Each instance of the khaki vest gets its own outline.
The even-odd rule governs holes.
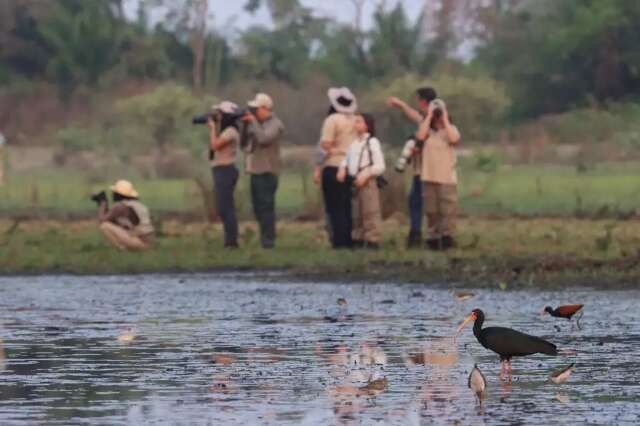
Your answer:
[[[149,235],[154,233],[154,228],[151,222],[150,214],[148,208],[137,200],[123,200],[122,203],[133,209],[139,219],[139,224],[132,229],[132,231],[135,235],[140,237]]]

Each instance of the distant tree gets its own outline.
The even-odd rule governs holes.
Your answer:
[[[512,112],[516,118],[532,117],[546,113],[564,111],[577,106],[597,105],[608,100],[616,100],[640,95],[640,57],[635,40],[640,39],[640,2],[632,0],[565,0],[560,2],[549,0],[521,0],[512,4],[493,1],[482,11],[486,24],[481,30],[482,44],[478,51],[478,61],[490,69],[496,78],[505,82],[514,101]]]
[[[245,31],[240,38],[241,49],[238,60],[247,77],[262,79],[273,78],[293,84],[300,82],[310,69],[310,59],[315,45],[320,39],[327,20],[314,17],[310,9],[301,5],[298,0],[265,0],[275,26],[274,30],[261,26],[255,26]],[[250,0],[246,5],[245,9],[253,14],[264,3],[259,0]]]
[[[420,25],[411,23],[401,2],[398,2],[392,10],[386,11],[383,7],[379,7],[374,14],[374,25],[369,38],[369,50],[370,62],[373,69],[372,78],[380,78],[391,75],[397,71],[402,72],[411,71],[422,54],[420,42]]]
[[[124,39],[124,35],[109,2],[70,0],[57,0],[52,6],[51,14],[45,18],[37,28],[52,53],[47,66],[48,71],[58,84],[64,98],[68,98],[78,85],[85,84],[91,86],[96,86],[101,76],[118,63]]]

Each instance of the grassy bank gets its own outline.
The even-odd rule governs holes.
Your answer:
[[[488,173],[478,169],[477,158],[461,159],[460,172],[460,185],[461,213],[471,216],[483,215],[564,216],[599,218],[628,218],[639,208],[637,201],[640,196],[640,182],[637,178],[638,163],[604,163],[583,172],[571,166],[527,165],[497,167]],[[49,172],[12,177],[8,183],[0,187],[0,216],[11,217],[18,215],[46,218],[93,217],[96,207],[87,200],[87,195],[94,191],[105,188],[113,179],[100,183],[91,183],[81,176]],[[203,200],[196,182],[191,179],[133,179],[143,198],[153,212],[167,216],[178,215],[203,218]],[[319,190],[311,181],[310,171],[287,169],[281,178],[277,198],[278,211],[281,218],[293,219],[302,215],[319,217],[321,209]],[[389,169],[387,176],[395,185],[383,193],[383,202],[397,211],[406,212],[405,194],[408,190],[411,178],[408,173],[400,175]],[[239,182],[236,194],[240,217],[246,220],[252,218],[248,180],[244,175]],[[209,181],[208,174],[203,177]]]
[[[81,221],[67,223],[51,221],[0,221],[0,271],[5,274],[73,273],[84,274],[102,274],[239,270],[251,271],[280,270],[297,277],[310,278],[385,280],[400,282],[446,282],[506,288],[554,285],[634,285],[640,278],[640,223],[636,221],[597,221],[570,219],[496,220],[461,220],[460,227],[459,248],[446,254],[436,254],[421,250],[405,250],[404,244],[405,225],[392,220],[385,221],[384,248],[378,252],[363,252],[333,251],[327,245],[322,225],[318,223],[284,223],[279,226],[278,250],[266,251],[259,249],[255,225],[248,223],[242,224],[241,239],[242,250],[223,251],[220,226],[172,221],[163,221],[156,247],[147,253],[129,254],[114,250],[103,241],[93,222]]]

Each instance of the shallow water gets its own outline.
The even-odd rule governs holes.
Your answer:
[[[0,278],[0,425],[43,424],[227,424],[402,424],[640,424],[640,327],[637,321],[639,291],[507,292],[476,290],[474,299],[458,303],[449,291],[414,285],[303,283],[265,283],[248,276],[218,275],[181,276]],[[543,337],[564,348],[577,350],[577,355],[553,358],[540,355],[513,360],[514,381],[510,388],[500,384],[498,357],[478,345],[469,326],[455,343],[451,338],[457,325],[475,306],[485,310],[488,325],[506,325]],[[585,303],[582,330],[573,329],[568,322],[537,315],[544,304]],[[475,362],[488,378],[488,392],[481,410],[467,385],[467,376]],[[548,383],[549,373],[576,361],[575,372],[563,386]],[[410,355],[423,352],[426,364],[411,365]]]

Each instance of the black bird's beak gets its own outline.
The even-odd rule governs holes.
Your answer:
[[[472,313],[467,317],[465,319],[458,328],[456,334],[459,334],[469,322],[477,320],[476,319],[476,314],[474,313]]]

